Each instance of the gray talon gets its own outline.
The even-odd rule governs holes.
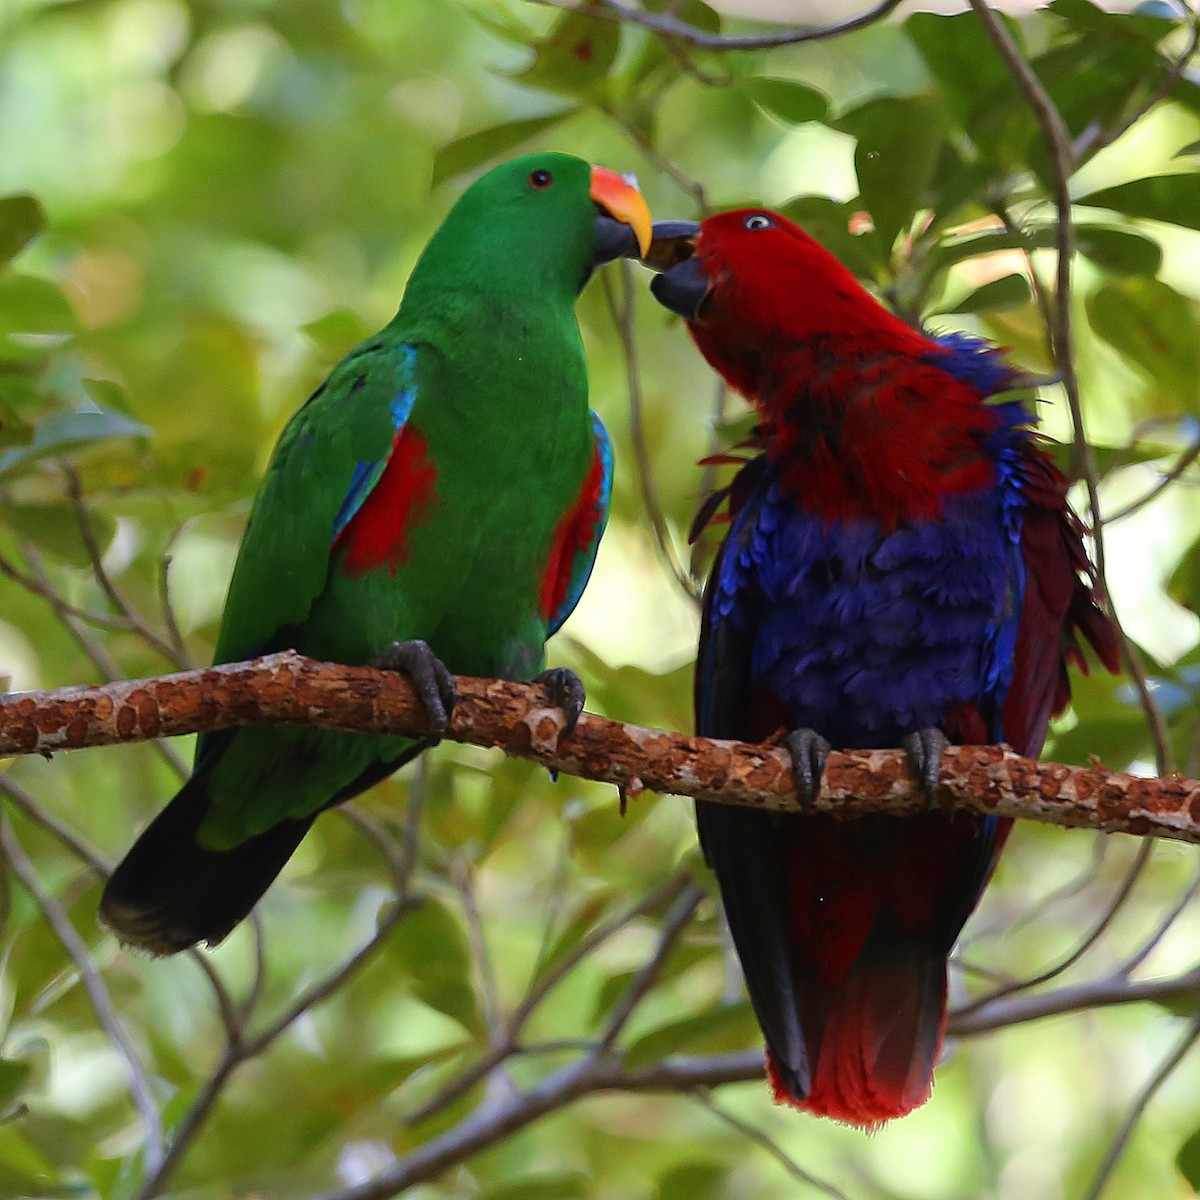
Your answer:
[[[810,810],[819,790],[820,782],[827,758],[832,749],[830,743],[812,728],[802,727],[785,734],[781,741],[791,757],[797,798],[804,811]]]
[[[583,683],[575,672],[566,668],[551,668],[537,675],[533,681],[545,687],[550,694],[555,704],[562,710],[565,720],[563,736],[569,736],[574,730],[585,705],[586,695]]]
[[[934,808],[938,788],[942,756],[950,742],[943,732],[935,727],[927,727],[906,735],[901,744],[909,756],[918,782],[925,796],[925,805],[927,810]]]
[[[414,639],[402,642],[395,642],[368,664],[378,669],[394,671],[404,674],[411,682],[426,711],[432,733],[440,735],[446,731],[457,697],[455,678],[424,640]]]

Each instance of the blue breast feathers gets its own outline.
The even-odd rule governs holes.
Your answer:
[[[1010,683],[1025,578],[1020,542],[1023,509],[1013,447],[997,446],[997,484],[984,490],[949,498],[939,517],[883,532],[875,521],[826,522],[799,511],[772,471],[734,525],[714,599],[713,620],[752,625],[752,685],[778,696],[794,726],[810,725],[838,746],[879,747],[897,745],[902,736],[924,726],[941,725],[949,711],[962,704],[977,706],[994,740],[1002,739],[1001,710]]]

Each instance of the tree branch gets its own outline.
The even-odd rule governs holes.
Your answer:
[[[599,4],[573,0],[536,0],[541,4],[571,12],[585,12],[590,16],[597,16],[644,28],[664,38],[672,39],[702,48],[720,50],[756,50],[835,38],[868,26],[883,19],[899,6],[900,0],[881,0],[869,8],[851,17],[825,25],[796,26],[764,34],[724,35],[705,30],[680,19],[668,11],[660,12],[630,6],[615,0],[602,0]]]
[[[415,737],[428,735],[427,719],[406,678],[396,673],[317,662],[287,650],[269,657],[156,678],[42,692],[15,693],[0,699],[0,757],[134,742],[249,724],[287,724]],[[450,740],[491,747],[577,777],[615,784],[632,798],[647,790],[780,812],[798,811],[788,754],[777,746],[701,738],[583,715],[571,737],[563,737],[564,717],[541,685],[459,677],[459,699],[446,734]],[[941,805],[1061,825],[1200,843],[1200,781],[1181,778],[1145,779],[1093,767],[1081,768],[1025,759],[1003,746],[950,747],[944,758],[938,800]],[[813,810],[854,816],[877,811],[920,812],[925,802],[901,750],[868,750],[831,754]]]

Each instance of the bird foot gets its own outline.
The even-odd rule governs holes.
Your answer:
[[[537,675],[532,682],[538,683],[545,687],[555,704],[562,710],[565,720],[563,736],[570,736],[573,732],[584,707],[586,696],[584,685],[576,673],[568,668],[551,668]]]
[[[926,811],[932,810],[935,804],[943,753],[950,743],[945,734],[935,727],[926,727],[907,735],[901,742],[909,757],[919,785],[924,794]]]
[[[457,700],[456,682],[454,677],[425,641],[415,639],[401,642],[394,642],[381,654],[370,660],[369,665],[378,669],[393,671],[403,674],[410,680],[426,712],[432,734],[441,735],[446,731],[451,713]]]
[[[791,757],[797,800],[805,812],[811,810],[816,797],[827,758],[832,749],[828,741],[811,728],[802,727],[784,734],[780,741]]]

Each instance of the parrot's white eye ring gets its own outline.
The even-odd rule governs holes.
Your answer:
[[[761,213],[755,213],[746,217],[743,222],[743,228],[750,231],[754,231],[769,228],[774,226],[774,222],[768,215]]]

